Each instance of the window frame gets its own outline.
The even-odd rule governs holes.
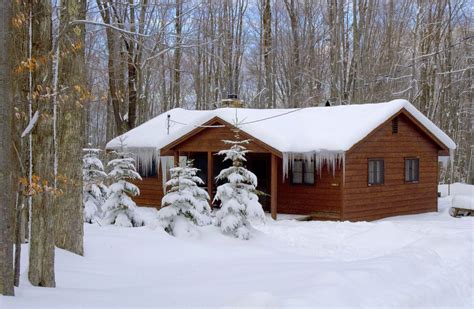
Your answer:
[[[299,185],[312,186],[316,184],[315,178],[316,179],[315,174],[316,176],[315,168],[314,164],[315,164],[314,160],[311,160],[313,168],[312,171],[313,178],[312,176],[312,182],[306,182],[306,180],[305,176],[307,173],[307,165],[308,165],[305,159],[293,159],[293,162],[291,172],[291,184],[294,185]],[[294,174],[294,163],[297,161],[302,163],[301,178],[301,182],[295,182],[293,172]]]
[[[384,158],[369,158],[367,161],[367,183],[368,187],[379,186],[384,185],[385,183],[385,165]],[[369,162],[378,162],[376,161],[380,161],[382,162],[382,166],[381,173],[382,173],[381,178],[382,179],[381,182],[375,182],[371,183],[370,180],[370,171],[371,163]],[[377,178],[376,174],[375,176],[375,180]]]
[[[404,181],[406,184],[410,184],[419,183],[420,181],[420,161],[419,157],[405,157],[404,160]],[[416,179],[412,180],[413,179],[409,179],[406,177],[411,175],[407,175],[407,163],[410,161],[415,161],[417,162],[416,166],[417,168],[416,173],[415,175],[417,176]]]

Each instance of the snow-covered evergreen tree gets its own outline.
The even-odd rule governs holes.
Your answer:
[[[264,220],[264,212],[256,194],[257,178],[254,174],[245,168],[243,164],[246,160],[245,155],[248,151],[244,145],[248,144],[250,140],[241,140],[231,141],[225,140],[224,142],[231,145],[231,149],[219,151],[218,155],[225,155],[224,161],[229,160],[233,163],[231,167],[222,170],[217,177],[218,180],[227,180],[228,182],[219,186],[214,200],[221,201],[221,207],[216,213],[217,223],[223,233],[232,234],[236,237],[242,239],[250,239],[252,226],[248,220],[255,218]]]
[[[126,227],[139,226],[143,225],[143,222],[138,213],[136,203],[130,198],[140,194],[139,188],[126,180],[142,180],[141,176],[137,172],[135,166],[135,161],[128,153],[121,151],[123,152],[114,152],[117,158],[110,161],[107,166],[110,170],[108,177],[112,183],[109,187],[109,192],[108,197],[104,205],[103,205],[104,217],[102,221],[105,224],[113,224]]]
[[[184,167],[177,167],[170,169],[171,179],[166,183],[167,193],[162,200],[162,207],[158,213],[158,217],[162,223],[166,231],[172,235],[178,235],[183,233],[188,234],[194,234],[195,230],[193,225],[206,225],[211,223],[209,200],[209,195],[204,189],[197,186],[204,183],[196,174],[200,170],[192,167],[192,164],[189,160]]]
[[[106,200],[108,192],[108,187],[103,183],[107,176],[104,170],[104,167],[99,157],[100,150],[91,148],[84,149],[83,164],[83,194],[84,216],[84,221],[88,223],[93,223],[96,218],[102,218],[102,207]]]

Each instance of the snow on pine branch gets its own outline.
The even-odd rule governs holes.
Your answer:
[[[218,187],[214,200],[221,202],[221,207],[216,213],[217,223],[223,233],[232,235],[241,239],[247,239],[251,238],[252,227],[249,220],[256,219],[264,220],[264,213],[261,205],[258,200],[257,192],[256,188],[258,183],[256,175],[244,167],[243,164],[246,160],[245,155],[248,151],[243,144],[249,144],[248,140],[242,141],[224,141],[232,145],[230,149],[220,151],[219,154],[225,155],[224,160],[232,160],[233,163],[231,167],[221,170],[216,179],[227,182]]]
[[[84,222],[91,223],[101,219],[103,214],[102,208],[108,196],[109,190],[104,183],[107,177],[107,173],[104,171],[104,167],[99,157],[100,150],[98,149],[87,148],[83,150],[84,154],[83,159],[83,195],[84,217]]]
[[[123,152],[114,152],[113,153],[117,158],[110,161],[107,165],[110,170],[108,177],[113,183],[109,186],[109,193],[103,206],[104,214],[103,224],[113,224],[125,227],[140,226],[144,224],[137,210],[135,202],[130,198],[140,194],[139,188],[127,180],[141,180],[142,178],[137,172],[134,164],[135,160],[129,157],[130,154]]]
[[[167,193],[162,200],[162,207],[158,213],[158,217],[166,231],[170,234],[176,236],[183,235],[198,236],[198,231],[193,227],[196,225],[200,226],[210,224],[212,220],[210,216],[211,210],[209,203],[210,198],[206,190],[197,185],[204,183],[197,175],[198,169],[192,167],[192,162],[188,161],[184,167],[177,167],[170,169],[171,179],[165,183],[168,189]]]

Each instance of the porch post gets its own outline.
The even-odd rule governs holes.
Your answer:
[[[277,178],[278,180],[277,169],[277,156],[273,154],[271,154],[271,204],[271,217],[276,220],[277,216],[277,191],[278,185]]]
[[[212,152],[208,152],[207,155],[207,188],[210,199],[211,207],[213,198],[212,194],[213,188],[213,157]]]
[[[179,165],[179,151],[174,151],[174,167],[178,167]]]

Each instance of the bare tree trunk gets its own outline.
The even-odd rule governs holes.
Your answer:
[[[14,280],[14,284],[17,288],[20,282],[21,250],[21,245],[25,238],[23,231],[24,231],[25,224],[24,215],[23,217],[24,212],[23,210],[27,208],[24,205],[24,197],[21,188],[17,193],[17,206],[16,213],[15,236],[15,247]]]
[[[174,53],[174,60],[173,91],[172,95],[173,97],[173,107],[180,107],[181,95],[181,91],[180,87],[181,81],[181,57],[182,51],[181,53],[182,36],[182,0],[176,0],[176,14],[175,18],[176,46]]]
[[[271,26],[272,22],[271,11],[271,0],[264,0],[264,4],[262,17],[263,35],[263,43],[262,41],[263,49],[264,66],[265,76],[265,92],[264,101],[267,107],[275,107],[273,92],[273,85],[272,78],[273,80],[272,47],[272,31]]]
[[[119,90],[123,87],[118,87],[119,83],[123,80],[119,80],[119,73],[116,67],[116,62],[113,58],[117,58],[119,53],[117,50],[117,41],[118,35],[111,28],[106,28],[107,45],[108,55],[108,61],[107,65],[108,71],[108,87],[110,100],[113,111],[115,126],[116,124],[116,130],[118,134],[123,134],[126,130],[121,114],[120,96],[124,94]],[[103,0],[96,0],[98,6],[102,17],[105,23],[112,25],[112,20],[110,2]]]
[[[68,55],[60,59],[60,69],[59,84],[65,89],[60,98],[60,104],[58,121],[59,135],[59,156],[58,175],[60,175],[58,185],[62,192],[55,199],[55,242],[57,247],[82,255],[83,251],[83,217],[82,194],[82,149],[84,145],[84,104],[89,95],[85,87],[85,63],[84,58],[85,32],[84,26],[77,26],[67,32],[68,40],[61,44],[61,51]],[[63,0],[61,11],[61,25],[67,25],[71,20],[80,19],[85,19],[86,0]]]
[[[330,83],[330,100],[338,100],[339,96],[338,82],[339,62],[340,59],[339,55],[340,41],[339,43],[338,21],[338,17],[337,0],[328,0],[328,20],[330,35],[330,76],[331,76]]]
[[[125,42],[125,46],[127,51],[127,61],[128,83],[128,120],[126,123],[128,131],[135,127],[136,122],[137,106],[137,86],[137,65],[136,61],[137,57],[137,49],[139,48],[135,42],[135,37],[128,40],[124,38]],[[135,5],[133,0],[129,0],[129,6],[130,16],[129,20],[130,26],[130,32],[134,33],[136,31],[135,22]]]
[[[33,2],[33,31],[33,58],[38,59],[47,59],[42,65],[35,68],[33,73],[34,91],[34,108],[39,111],[40,117],[33,135],[33,174],[37,177],[34,181],[34,186],[36,193],[33,199],[31,218],[29,269],[28,277],[32,285],[47,287],[55,287],[54,258],[55,251],[54,228],[54,206],[53,202],[54,194],[53,185],[54,181],[53,133],[53,105],[51,97],[47,92],[51,77],[49,73],[50,65],[49,56],[52,49],[51,32],[51,2],[46,0],[38,0]]]
[[[13,88],[11,83],[12,77],[12,68],[11,64],[12,54],[11,41],[12,43],[11,31],[12,1],[0,1],[0,42],[1,46],[0,57],[0,189],[0,290],[0,294],[7,295],[14,295],[13,258],[14,201],[13,196],[14,189],[13,180],[13,170],[16,165],[13,156],[12,124],[13,118]]]
[[[290,87],[290,95],[288,103],[290,107],[297,107],[301,103],[300,96],[301,92],[300,69],[300,39],[298,27],[298,18],[295,4],[294,0],[285,0],[285,4],[289,17],[292,36],[292,47],[291,45],[292,53],[292,67],[290,71],[289,81]]]
[[[15,243],[14,264],[14,285],[18,288],[20,281],[20,275],[22,244],[26,243],[28,232],[28,208],[25,197],[28,175],[28,147],[30,135],[26,138],[21,138],[21,134],[27,125],[29,119],[28,106],[28,81],[29,71],[25,70],[12,76],[12,81],[14,88],[14,110],[23,112],[23,117],[17,118],[14,122],[13,136],[14,144],[15,168],[14,180],[18,183],[14,184],[16,190],[15,205],[15,232],[14,239]],[[29,22],[27,22],[21,27],[13,27],[12,45],[14,49],[12,63],[15,68],[29,57],[29,35],[28,37]],[[13,10],[13,16],[29,16],[29,3],[25,1],[12,2]]]

